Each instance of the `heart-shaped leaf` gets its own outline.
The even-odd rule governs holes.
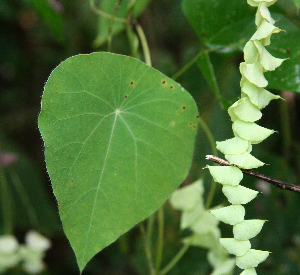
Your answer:
[[[177,83],[156,70],[137,60],[130,57],[108,53],[93,53],[88,55],[80,55],[72,57],[61,63],[51,74],[45,86],[39,120],[39,128],[45,143],[45,155],[47,168],[58,203],[60,215],[65,232],[75,252],[80,270],[82,270],[90,259],[102,249],[113,242],[122,234],[157,210],[186,177],[192,160],[194,144],[197,128],[197,107],[192,97]]]

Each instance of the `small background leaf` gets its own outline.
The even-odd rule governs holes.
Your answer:
[[[191,164],[197,127],[197,109],[193,98],[179,85],[156,70],[137,60],[129,57],[107,53],[95,53],[88,55],[80,55],[69,58],[57,67],[50,76],[45,87],[42,103],[42,109],[39,119],[39,127],[45,143],[45,155],[47,168],[58,203],[65,232],[75,252],[80,270],[84,268],[88,261],[98,252],[142,220],[146,218],[158,208],[183,181],[187,175]]]

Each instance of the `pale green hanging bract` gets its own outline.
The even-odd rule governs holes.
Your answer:
[[[257,26],[257,30],[251,38],[246,44],[244,50],[244,56],[245,62],[240,63],[240,70],[242,77],[240,84],[241,86],[241,98],[227,109],[233,123],[232,127],[234,135],[232,139],[226,140],[221,142],[217,142],[217,149],[223,153],[225,157],[233,166],[208,166],[209,170],[215,181],[221,183],[223,187],[222,191],[232,205],[210,211],[218,219],[233,226],[233,238],[220,238],[221,245],[231,254],[236,255],[236,265],[240,268],[245,270],[240,274],[247,275],[252,275],[256,274],[255,267],[269,256],[269,252],[251,249],[251,244],[249,240],[254,237],[260,232],[265,221],[259,220],[244,220],[245,210],[243,205],[255,198],[258,192],[239,185],[243,175],[239,168],[250,169],[264,165],[264,163],[251,155],[252,145],[261,142],[275,131],[264,128],[255,123],[262,115],[260,110],[270,103],[271,100],[281,98],[278,96],[274,95],[265,89],[268,83],[264,76],[264,72],[274,70],[285,60],[283,59],[275,58],[264,48],[270,44],[270,38],[273,33],[277,33],[282,30],[274,26],[275,22],[271,16],[268,7],[276,2],[276,0],[247,0],[248,4],[257,8],[255,22]]]

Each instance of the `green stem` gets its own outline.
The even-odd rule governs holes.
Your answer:
[[[12,204],[11,195],[7,179],[5,175],[5,173],[4,169],[0,166],[0,184],[1,202],[1,206],[3,218],[3,224],[4,234],[12,234],[13,232],[13,212],[11,202]]]
[[[199,123],[207,138],[209,142],[213,155],[217,156],[217,154],[216,143],[212,133],[209,128],[205,122],[201,117],[200,115],[199,118]]]
[[[200,116],[199,119],[199,123],[205,134],[209,142],[213,155],[217,154],[217,150],[215,144],[216,144],[213,136],[209,128],[205,122]],[[207,199],[206,200],[205,208],[208,209],[210,208],[215,192],[217,184],[216,183],[214,180],[212,180],[210,186],[210,188]]]
[[[152,66],[151,57],[149,48],[146,37],[142,28],[138,23],[135,24],[137,32],[137,33],[141,42],[145,59],[145,63],[149,66]]]
[[[207,81],[210,86],[216,97],[220,102],[223,109],[226,109],[230,106],[226,106],[226,101],[221,95],[218,85],[216,77],[212,63],[210,60],[209,51],[207,50],[203,50],[197,63],[203,75]]]
[[[152,248],[153,232],[155,218],[154,215],[156,214],[152,214],[147,220],[147,225],[146,240],[146,244],[151,255],[151,260],[152,258]]]
[[[211,182],[210,186],[211,186],[206,200],[205,207],[207,209],[209,209],[213,200],[213,199],[215,192],[217,184],[216,183],[214,180],[211,180]]]
[[[152,258],[151,248],[150,243],[152,243],[148,240],[149,236],[149,229],[146,237],[146,234],[145,229],[143,223],[140,223],[139,225],[143,240],[144,248],[149,269],[149,274],[151,275],[155,275],[155,271]],[[150,215],[149,220],[151,217]]]
[[[158,215],[158,238],[157,247],[156,258],[156,262],[155,267],[156,271],[159,271],[161,265],[163,252],[164,236],[164,211],[163,207],[164,206],[160,207],[157,213]]]
[[[108,33],[108,40],[107,51],[110,52],[111,52],[112,35],[112,30],[115,17],[116,14],[119,8],[122,1],[123,0],[118,0],[115,6],[111,17],[110,20],[109,28]]]
[[[37,216],[35,210],[25,189],[18,175],[14,169],[12,168],[8,170],[13,184],[27,212],[28,217],[31,224],[34,228],[38,228],[39,225],[38,222]]]
[[[203,51],[202,49],[199,53],[182,68],[172,76],[172,79],[175,80],[179,77],[193,65],[198,59],[201,55],[202,55]]]
[[[95,6],[94,0],[90,0],[90,5],[92,10],[99,15],[103,17],[108,19],[112,19],[113,17],[113,20],[124,24],[128,24],[128,21],[126,19],[122,18],[114,17],[110,14],[104,12],[99,9]]]
[[[186,252],[190,246],[195,236],[195,235],[191,237],[188,242],[184,244],[174,257],[159,273],[159,275],[163,275],[170,271],[177,263],[183,256]]]

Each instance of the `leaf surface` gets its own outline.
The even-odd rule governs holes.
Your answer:
[[[60,64],[51,74],[45,86],[39,120],[39,128],[45,143],[45,156],[47,168],[58,203],[60,215],[65,232],[75,252],[78,264],[81,271],[93,256],[139,222],[146,218],[160,207],[187,175],[191,164],[197,127],[197,107],[192,97],[177,83],[156,70],[137,60],[130,57],[108,53],[93,53],[88,55],[79,55],[69,58]]]

